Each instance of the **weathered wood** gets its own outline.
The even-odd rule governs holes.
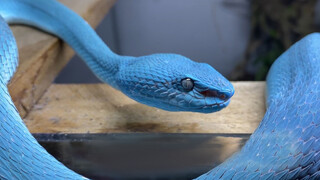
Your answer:
[[[10,93],[16,106],[19,111],[21,116],[24,117],[27,113],[43,94],[50,85],[56,76],[74,54],[71,48],[56,38],[52,36],[29,27],[17,26],[15,25],[11,27],[17,41],[19,50],[20,61],[18,69],[9,86]],[[95,28],[102,19],[116,0],[61,0],[61,2],[69,7],[79,14]]]
[[[260,122],[265,112],[264,97],[265,82],[233,82],[236,92],[229,106],[225,109],[219,112],[210,114],[205,114],[185,112],[169,112],[146,106],[138,103],[130,99],[118,91],[107,85],[102,84],[82,85],[52,85],[34,108],[25,119],[26,124],[32,133],[88,133],[136,132],[177,133],[198,133],[249,134],[253,132]]]

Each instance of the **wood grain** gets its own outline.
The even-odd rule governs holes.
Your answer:
[[[123,133],[130,132],[180,133],[195,133],[240,134],[249,134],[253,132],[260,122],[265,112],[264,97],[265,82],[233,82],[236,92],[229,106],[225,109],[219,112],[210,114],[205,114],[185,112],[169,112],[146,106],[138,103],[130,99],[118,91],[105,84],[77,85],[52,85],[34,108],[25,119],[26,124],[32,133],[108,133],[119,132]]]
[[[11,27],[17,41],[19,52],[19,67],[9,86],[9,90],[13,100],[20,113],[23,118],[39,99],[50,85],[57,75],[74,54],[73,50],[68,46],[56,38],[43,32],[34,29],[29,27],[12,25]],[[63,3],[82,16],[93,27],[97,26],[98,24],[107,13],[115,2],[115,0],[59,0]]]

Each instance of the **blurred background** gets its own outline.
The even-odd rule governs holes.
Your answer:
[[[126,0],[119,0],[97,29],[98,33],[113,51],[121,55],[138,56],[156,53],[175,53],[184,55],[196,61],[209,63],[226,77],[232,80],[264,80],[267,72],[273,61],[287,48],[305,35],[319,30],[320,20],[320,0],[272,0],[266,1],[234,0],[139,0],[132,1]],[[56,83],[95,83],[100,82],[78,57],[74,57],[68,65],[56,79]]]

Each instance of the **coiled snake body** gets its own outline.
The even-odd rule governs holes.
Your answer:
[[[7,85],[14,73],[18,64],[16,43],[7,23],[15,23],[31,25],[58,36],[66,42],[76,51],[99,78],[135,100],[142,103],[169,111],[189,111],[207,113],[218,111],[227,106],[234,92],[233,85],[209,65],[195,62],[185,57],[174,54],[160,54],[138,57],[119,56],[110,50],[83,19],[59,3],[53,0],[0,0],[0,179],[86,179],[80,175],[67,168],[48,153],[40,146],[27,129],[13,104],[7,89]],[[276,179],[319,178],[320,156],[320,144],[318,140],[320,136],[319,120],[320,94],[319,72],[320,58],[318,51],[320,47],[320,35],[312,34],[297,43],[278,59],[271,69],[268,78],[268,107],[266,115],[258,128],[241,151],[216,168],[198,178],[200,179]]]

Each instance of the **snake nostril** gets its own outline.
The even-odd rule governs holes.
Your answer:
[[[220,93],[219,98],[224,100],[225,98],[226,100],[226,95],[225,94],[221,94]]]

